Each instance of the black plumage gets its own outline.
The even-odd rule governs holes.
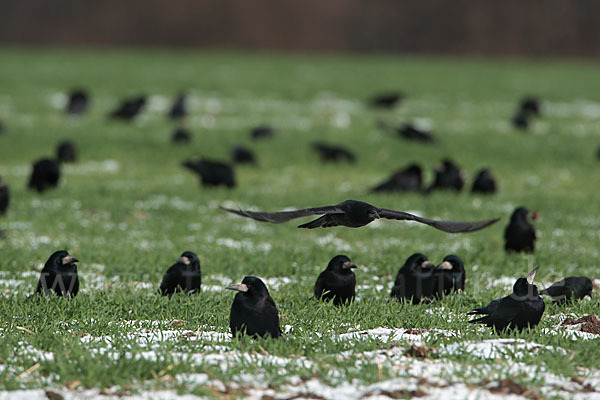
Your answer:
[[[483,315],[483,316],[469,321],[469,323],[480,323],[493,328],[499,332],[507,330],[516,330],[520,331],[528,327],[533,328],[539,323],[545,309],[545,304],[538,292],[537,286],[533,284],[538,268],[536,268],[525,278],[518,278],[514,285],[512,294],[500,299],[494,300],[484,307],[477,308],[466,315]]]
[[[434,288],[433,273],[435,266],[428,260],[426,256],[420,253],[415,253],[408,258],[398,272],[391,293],[391,297],[401,300],[409,301],[413,304],[417,304],[426,299],[431,299],[434,294]]]
[[[36,161],[33,165],[32,172],[27,186],[31,189],[34,189],[41,193],[48,189],[57,187],[61,176],[60,166],[58,162],[52,159],[44,158]]]
[[[201,181],[204,186],[216,186],[223,185],[229,188],[233,188],[236,184],[234,170],[230,165],[222,162],[207,160],[187,160],[182,165],[199,175]]]
[[[518,207],[513,212],[509,223],[505,229],[504,235],[505,243],[505,250],[511,252],[525,252],[532,253],[535,249],[536,234],[534,226],[529,222],[529,218],[535,219],[539,218],[537,212],[531,211],[523,207]]]
[[[69,163],[76,162],[77,158],[77,151],[75,145],[70,141],[61,141],[57,147],[56,152],[56,157],[59,162],[65,163]]]
[[[146,96],[141,95],[132,98],[124,99],[120,104],[110,115],[112,118],[126,120],[130,120],[136,117],[143,109],[146,103]]]
[[[432,134],[426,130],[420,129],[411,124],[405,124],[396,130],[400,137],[408,140],[417,141],[428,143],[434,143],[434,138]]]
[[[389,109],[393,108],[397,105],[403,100],[404,96],[401,92],[388,92],[386,93],[381,93],[374,96],[369,100],[369,104],[373,107],[378,108],[384,108]]]
[[[282,223],[297,218],[315,215],[324,214],[316,220],[297,226],[311,229],[321,227],[343,226],[357,228],[368,224],[376,219],[382,218],[396,220],[416,221],[449,233],[470,232],[482,229],[498,221],[497,219],[474,222],[461,222],[439,221],[420,217],[409,213],[376,207],[365,202],[353,200],[346,200],[336,205],[302,209],[294,211],[268,212],[259,212],[236,210],[220,207],[226,211],[263,222]]]
[[[404,168],[395,172],[386,180],[371,189],[373,192],[396,191],[418,191],[422,190],[422,168],[417,164],[410,164]]]
[[[232,162],[239,164],[257,164],[256,158],[253,152],[249,149],[245,147],[240,145],[236,145],[231,148],[230,153]]]
[[[515,128],[522,130],[527,130],[529,126],[529,116],[525,113],[519,111],[513,116],[512,121],[512,123]]]
[[[0,215],[5,215],[9,204],[10,202],[10,194],[8,185],[4,182],[3,181],[1,177],[0,178]]]
[[[576,300],[580,300],[587,296],[592,297],[593,284],[590,278],[583,276],[574,276],[572,277],[568,277],[554,283],[549,287],[539,292],[543,295],[550,296],[553,300],[555,302],[563,303]]]
[[[241,284],[228,285],[227,289],[239,291],[234,298],[230,313],[230,328],[233,336],[242,335],[246,335],[254,337],[262,337],[269,335],[273,338],[278,338],[282,334],[279,323],[279,315],[274,301],[269,294],[268,290],[264,283],[259,278],[252,276],[245,276]]]
[[[274,130],[271,126],[267,125],[261,125],[255,127],[251,129],[251,138],[256,140],[259,139],[263,139],[272,138],[274,135]]]
[[[192,136],[190,132],[186,129],[182,127],[179,127],[175,129],[171,135],[171,141],[174,143],[189,143],[191,140]]]
[[[435,176],[434,181],[427,190],[429,192],[436,190],[453,190],[459,192],[461,191],[464,185],[464,180],[462,172],[459,166],[449,159],[444,159],[441,164],[438,165],[435,170]]]
[[[73,115],[77,115],[82,114],[86,112],[88,107],[88,99],[89,97],[86,91],[82,89],[75,89],[69,93],[69,97],[66,108],[66,113]]]
[[[473,183],[471,190],[472,193],[491,194],[497,192],[497,186],[496,181],[492,173],[489,169],[485,168],[477,172],[476,176]]]
[[[200,291],[201,283],[201,276],[200,263],[197,255],[191,251],[186,251],[178,258],[176,263],[169,267],[165,273],[159,288],[159,293],[170,298],[174,294],[178,292],[192,293],[196,293]]]
[[[320,273],[314,287],[314,294],[315,298],[326,301],[332,301],[336,306],[353,302],[355,295],[356,278],[352,269],[356,267],[346,255],[338,255],[331,259],[326,269]]]
[[[435,296],[439,297],[446,296],[454,292],[460,292],[464,290],[466,274],[462,260],[457,255],[448,255],[443,260],[443,262],[438,265],[433,272],[433,284]]]
[[[177,96],[169,110],[168,114],[169,118],[174,119],[172,120],[181,119],[187,115],[186,98],[187,100],[187,95],[182,93]]]
[[[350,163],[354,163],[356,159],[355,155],[349,150],[343,147],[339,146],[335,146],[320,142],[312,143],[312,148],[318,153],[320,157],[322,162],[330,162],[346,161]]]
[[[36,293],[43,293],[46,295],[51,295],[53,291],[57,295],[63,297],[73,297],[77,295],[79,288],[79,281],[76,262],[79,260],[70,256],[68,252],[64,250],[60,250],[53,253],[46,262],[41,272],[37,287],[36,288]]]
[[[541,114],[541,103],[539,99],[535,97],[529,96],[525,96],[527,97],[522,98],[519,104],[519,112],[523,113],[527,115],[531,115],[540,116]]]

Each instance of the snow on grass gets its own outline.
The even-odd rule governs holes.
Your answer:
[[[532,342],[528,342],[522,339],[490,339],[479,342],[459,342],[448,345],[442,345],[440,352],[443,354],[452,355],[461,354],[484,359],[519,359],[523,358],[525,353],[535,354],[541,351],[559,352],[563,354],[568,354],[564,349],[555,347],[542,345]]]

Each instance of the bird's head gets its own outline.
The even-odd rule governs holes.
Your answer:
[[[514,211],[511,217],[511,221],[519,220],[523,220],[525,221],[531,219],[536,221],[539,217],[539,212],[532,210],[530,210],[524,207],[519,207],[514,210]]]
[[[379,219],[380,217],[379,213],[378,213],[377,209],[373,208],[368,211],[368,217],[373,220],[375,219]]]
[[[585,282],[585,291],[586,295],[592,298],[592,294],[594,287],[594,285],[591,279],[586,279]]]
[[[253,276],[245,276],[241,284],[232,284],[225,289],[238,291],[238,292],[247,296],[254,297],[264,297],[269,295],[268,289],[261,279]]]
[[[464,271],[464,266],[462,260],[458,256],[454,255],[449,255],[444,258],[443,262],[436,267],[437,270],[451,271],[456,273]]]
[[[533,283],[536,275],[538,271],[539,267],[536,267],[530,272],[526,278],[518,278],[513,287],[513,294],[520,298],[537,297],[539,296],[537,286]]]
[[[328,270],[349,271],[354,268],[357,268],[357,266],[351,262],[351,261],[347,256],[343,255],[337,255],[331,259],[327,267]]]
[[[52,266],[56,268],[63,268],[67,266],[73,266],[75,262],[78,262],[79,260],[71,256],[68,252],[64,250],[60,250],[53,253],[47,261],[46,265],[50,264]]]
[[[177,260],[178,263],[181,263],[187,266],[194,266],[198,265],[199,267],[199,261],[198,256],[194,253],[189,251],[185,251],[187,252],[182,253],[180,257]]]
[[[415,253],[409,257],[405,263],[405,266],[408,266],[411,270],[418,271],[423,270],[427,270],[435,268],[434,264],[429,261],[426,256],[420,253]]]

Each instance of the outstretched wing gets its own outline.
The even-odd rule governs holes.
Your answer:
[[[473,232],[484,228],[498,221],[499,218],[481,221],[466,222],[439,221],[421,217],[405,212],[379,208],[377,210],[380,217],[388,219],[403,220],[414,221],[429,225],[439,230],[450,233]]]
[[[256,212],[252,211],[236,210],[223,207],[219,207],[223,210],[259,221],[274,223],[282,223],[294,219],[302,217],[320,214],[329,214],[344,213],[337,205],[335,206],[328,206],[304,209],[292,211],[270,212]]]

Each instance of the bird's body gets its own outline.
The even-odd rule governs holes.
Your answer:
[[[56,153],[57,159],[60,162],[67,163],[71,163],[77,161],[77,152],[75,146],[72,142],[68,141],[62,141],[57,147]]]
[[[397,132],[401,138],[414,141],[418,141],[426,143],[433,143],[434,139],[433,135],[429,132],[418,128],[411,124],[406,124],[397,129]]]
[[[189,143],[191,140],[191,134],[187,129],[180,127],[179,127],[175,129],[171,135],[171,141],[174,143]]]
[[[146,103],[146,96],[143,95],[123,100],[121,103],[110,115],[112,118],[126,120],[130,120],[134,118],[141,112],[144,107]]]
[[[312,144],[313,149],[319,153],[322,162],[331,162],[346,161],[350,163],[354,163],[356,158],[354,154],[349,150],[340,146],[335,146],[327,144],[320,142],[316,142]]]
[[[10,202],[10,194],[8,185],[7,185],[3,182],[1,178],[0,179],[0,215],[2,215],[6,214],[7,209]]]
[[[294,219],[307,216],[323,214],[322,216],[310,222],[297,226],[310,229],[322,227],[344,226],[354,228],[362,227],[379,218],[413,221],[419,222],[449,233],[470,232],[478,230],[497,222],[497,219],[474,222],[460,222],[440,221],[424,218],[405,212],[379,208],[365,202],[353,200],[346,200],[336,205],[310,208],[293,211],[269,212],[258,212],[237,210],[221,207],[225,211],[264,222],[281,223]]]
[[[372,107],[379,108],[385,108],[390,109],[394,107],[401,102],[404,97],[402,93],[396,92],[389,92],[387,93],[381,93],[373,97],[369,102]]]
[[[583,276],[575,276],[573,277],[568,277],[556,282],[546,289],[542,290],[540,293],[551,297],[553,301],[562,303],[582,299],[586,296],[592,296],[593,284],[590,278]]]
[[[520,331],[528,327],[534,328],[539,322],[545,309],[545,303],[539,295],[537,287],[533,284],[533,280],[537,271],[537,267],[529,274],[527,278],[519,278],[514,285],[512,294],[503,298],[491,301],[487,306],[474,309],[474,311],[466,315],[484,315],[468,322],[470,323],[479,323],[493,328],[499,332],[507,330],[516,330]]]
[[[261,139],[272,138],[274,135],[274,130],[271,126],[267,125],[262,125],[252,128],[251,133],[251,138],[257,140],[257,139]]]
[[[505,245],[505,251],[522,252],[532,253],[535,249],[536,234],[535,229],[532,224],[528,220],[529,215],[533,215],[533,219],[537,219],[537,214],[528,210],[523,207],[518,207],[513,213],[504,233]]]
[[[420,191],[422,188],[422,170],[420,166],[416,164],[411,164],[406,167],[393,173],[387,180],[380,183],[372,189],[373,192],[396,191]]]
[[[355,294],[356,278],[352,268],[357,268],[346,255],[338,255],[331,259],[326,269],[320,273],[314,287],[314,294],[315,298],[326,301],[332,301],[336,306],[350,303],[354,300]]]
[[[523,130],[527,130],[529,126],[529,116],[525,113],[519,111],[513,116],[512,121],[513,126],[518,129]]]
[[[230,151],[232,162],[240,164],[256,164],[256,158],[253,152],[249,149],[239,145],[237,146],[233,146]]]
[[[246,276],[243,280],[241,284],[232,285],[226,288],[238,291],[231,306],[230,317],[230,327],[233,337],[242,334],[254,337],[262,337],[269,335],[273,338],[278,338],[281,334],[278,312],[275,303],[269,294],[268,290],[262,281],[258,278],[251,276]]]
[[[71,115],[76,115],[83,114],[87,110],[88,104],[88,96],[87,92],[81,89],[76,89],[69,94],[69,98],[66,109],[66,112]]]
[[[233,188],[236,184],[234,171],[230,165],[220,162],[208,160],[187,160],[182,165],[199,175],[201,181],[204,186],[216,186],[223,185],[229,188]]]
[[[36,293],[43,293],[46,295],[51,295],[53,291],[57,295],[63,297],[73,297],[77,295],[79,288],[79,282],[76,263],[78,260],[69,255],[67,251],[61,250],[53,253],[47,261],[42,269],[36,290]]]
[[[33,165],[33,167],[28,184],[28,188],[34,189],[41,193],[48,189],[56,187],[58,185],[61,175],[60,166],[58,162],[52,159],[44,158],[36,161]]]
[[[461,191],[464,185],[464,179],[461,171],[458,165],[457,165],[452,161],[448,159],[444,159],[441,164],[436,167],[434,181],[428,189],[428,191],[439,190],[454,190],[458,192]]]
[[[425,255],[419,253],[415,253],[408,258],[403,266],[398,272],[391,293],[391,297],[401,300],[405,300],[417,304],[426,299],[431,299],[434,294],[434,284],[433,277],[434,265],[429,261]]]
[[[497,189],[496,181],[493,175],[490,170],[486,168],[481,170],[477,174],[472,187],[471,192],[476,193],[488,194],[495,193]]]
[[[519,111],[530,115],[541,116],[541,103],[539,99],[535,97],[529,96],[525,96],[527,97],[522,98],[519,104]]]
[[[201,285],[201,273],[199,260],[197,255],[193,252],[185,251],[173,266],[171,266],[165,273],[159,288],[159,293],[170,298],[175,292],[195,293],[199,292]]]
[[[436,297],[441,297],[446,296],[454,292],[459,292],[464,290],[466,274],[462,260],[457,255],[449,255],[444,258],[442,263],[436,267],[433,273],[433,279],[434,293]]]
[[[169,118],[174,119],[172,120],[180,119],[186,116],[187,112],[186,101],[187,96],[184,94],[180,94],[176,98],[171,107],[168,114]]]

